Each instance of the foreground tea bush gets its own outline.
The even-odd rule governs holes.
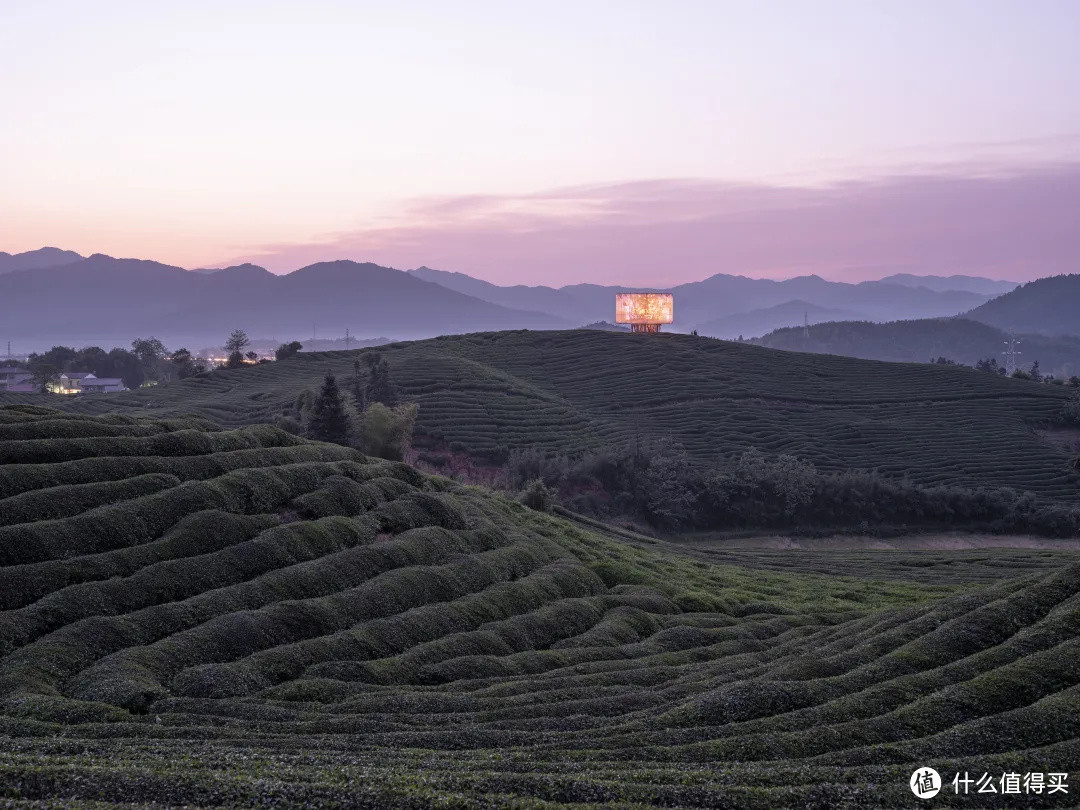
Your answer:
[[[287,439],[271,429],[209,430],[151,420],[81,417],[76,429],[48,410],[0,409],[0,425],[26,425],[37,439],[0,438],[0,487],[0,806],[226,806],[467,807],[581,805],[772,807],[910,807],[909,775],[916,765],[931,764],[940,771],[1077,770],[1080,763],[1080,564],[1072,553],[986,551],[976,560],[935,552],[853,552],[832,558],[731,551],[709,556],[528,508],[511,499],[337,447]],[[1069,796],[1021,796],[1027,806],[1066,806]],[[978,806],[1017,806],[993,796]],[[37,440],[54,443],[34,457]],[[163,455],[145,454],[152,439]]]

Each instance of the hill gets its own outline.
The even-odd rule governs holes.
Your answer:
[[[1010,334],[992,326],[965,318],[947,318],[878,323],[843,321],[812,325],[807,336],[802,326],[778,329],[755,340],[755,344],[778,349],[840,355],[895,362],[923,362],[942,357],[973,367],[980,359],[991,358],[1003,364],[1002,349]],[[1037,359],[1042,373],[1064,378],[1080,374],[1080,337],[1052,337],[1024,334],[1018,347],[1021,352],[1017,365],[1026,369]]]
[[[985,303],[969,311],[965,317],[995,326],[1006,331],[1047,335],[1065,335],[1080,336],[1080,273],[1044,278],[1025,284],[1010,292]]]
[[[797,300],[775,306],[727,316],[700,324],[697,331],[703,335],[725,339],[763,335],[779,328],[803,324],[807,321],[812,324],[829,321],[861,319],[860,313],[844,310],[824,308],[805,301]]]
[[[1044,440],[1034,431],[1057,417],[1069,391],[955,367],[877,362],[844,357],[786,352],[756,346],[675,334],[645,335],[592,330],[482,333],[391,344],[376,349],[386,358],[402,398],[419,404],[418,442],[495,460],[511,449],[529,447],[574,453],[650,438],[680,444],[699,462],[728,459],[753,446],[768,454],[791,453],[826,471],[871,470],[929,485],[1004,486],[1030,490],[1046,497],[1074,500],[1080,493],[1066,451]],[[306,353],[281,362],[211,374],[122,394],[83,396],[60,404],[80,413],[201,414],[227,426],[273,421],[292,405],[299,390],[316,387],[328,369],[348,381],[362,352]],[[6,401],[25,401],[29,395],[7,395]]]
[[[73,263],[82,260],[84,257],[77,253],[50,247],[45,247],[35,250],[16,254],[12,254],[0,251],[0,274],[56,266]]]
[[[703,280],[663,289],[675,295],[675,330],[688,332],[695,328],[705,332],[716,320],[798,302],[799,306],[854,313],[873,320],[951,316],[984,302],[989,296],[973,292],[950,290],[942,291],[874,281],[855,284],[828,281],[817,276],[807,276],[778,281],[717,274]],[[561,288],[516,286],[502,287],[458,273],[419,268],[409,272],[417,277],[502,306],[543,312],[581,324],[612,318],[615,294],[640,289],[590,284],[569,285]]]
[[[490,493],[263,427],[220,431],[197,419],[156,421],[126,416],[86,417],[18,406],[0,409],[0,659],[0,797],[13,806],[193,806],[358,807],[616,805],[773,807],[911,806],[908,776],[929,761],[945,776],[963,769],[1076,771],[1077,622],[1080,571],[1075,552],[981,552],[985,565],[958,565],[965,555],[895,551],[861,556],[855,576],[804,572],[795,554],[786,570],[765,570],[751,551],[736,565],[534,512]]]
[[[934,275],[916,275],[908,273],[898,273],[879,279],[885,283],[901,284],[912,287],[923,287],[938,291],[946,291],[951,290],[972,292],[984,295],[996,296],[1009,292],[1019,286],[1019,282],[993,279],[975,276],[959,275],[942,276]]]
[[[60,343],[126,345],[136,336],[154,335],[172,346],[217,345],[235,327],[259,337],[302,338],[311,335],[313,327],[322,335],[342,336],[348,327],[357,338],[387,336],[399,339],[470,329],[543,328],[572,325],[543,314],[515,311],[458,293],[390,268],[345,261],[314,264],[280,277],[251,264],[208,273],[196,273],[160,263],[96,255],[69,265],[10,273],[0,276],[0,297],[5,303],[5,330],[23,342],[37,342],[46,347]],[[79,303],[76,308],[57,305],[62,299]]]

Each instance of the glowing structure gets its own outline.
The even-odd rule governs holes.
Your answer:
[[[659,332],[662,324],[669,324],[673,322],[673,296],[669,293],[625,293],[616,295],[616,322],[630,324],[632,332]]]

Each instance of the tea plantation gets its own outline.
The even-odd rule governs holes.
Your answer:
[[[154,419],[128,414],[87,415],[16,404],[0,410],[0,806],[519,807],[660,805],[674,807],[910,807],[909,775],[929,764],[941,772],[1072,772],[1071,794],[961,797],[944,791],[933,801],[946,807],[1070,806],[1080,763],[1080,563],[1073,552],[1042,552],[1020,567],[991,559],[967,567],[944,552],[851,552],[834,569],[762,552],[727,552],[722,559],[528,509],[501,496],[260,425],[224,428],[197,416]],[[549,388],[539,384],[546,357],[569,349],[565,336],[475,336],[388,349],[403,387],[424,404],[430,429],[478,407],[473,441],[510,441],[532,413],[540,427],[570,426],[574,442],[624,435],[638,413],[677,429],[686,412],[648,394],[663,372],[621,357],[621,343],[599,343],[610,359],[591,369],[562,360]],[[200,379],[160,392],[175,401],[143,410],[199,410],[234,426],[249,420],[248,404],[277,403],[328,365],[351,366],[348,355],[329,355]],[[768,389],[769,413],[829,414],[842,395],[898,416],[930,396],[915,369],[864,364],[867,379],[850,378],[843,392],[840,361],[811,389],[786,394],[781,380]],[[678,338],[670,362],[686,363],[687,408],[718,414],[730,441],[766,440],[765,428],[736,420],[743,383],[729,374],[747,347]],[[1055,402],[1039,390],[957,376],[955,399],[926,399],[926,407],[971,414],[986,403],[1012,414],[1014,433]],[[882,443],[895,423],[846,444],[837,461]],[[534,363],[512,364],[500,343],[535,340]],[[799,428],[769,415],[774,446],[798,442]],[[518,414],[515,422],[491,421],[488,405]],[[922,469],[945,471],[931,443]],[[156,400],[141,392],[126,398],[129,406]],[[225,396],[225,409],[211,408],[213,389]],[[420,370],[445,375],[422,386]],[[826,449],[808,432],[805,447]]]
[[[1051,422],[1070,395],[1067,390],[955,367],[869,361],[837,356],[801,354],[678,334],[643,335],[585,330],[556,332],[517,331],[450,336],[380,347],[403,399],[418,403],[417,441],[498,458],[501,451],[532,445],[571,453],[646,436],[680,443],[697,460],[732,457],[749,447],[806,458],[823,471],[870,470],[928,485],[1011,487],[1050,499],[1077,500],[1080,484],[1067,453],[1039,437],[1034,430]],[[79,413],[133,412],[144,415],[200,414],[228,427],[274,421],[303,388],[315,388],[328,369],[347,379],[362,351],[301,354],[280,363],[225,371],[119,395],[90,395],[58,404]],[[35,401],[27,395],[7,395],[6,402]]]

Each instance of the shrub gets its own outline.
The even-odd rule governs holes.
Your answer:
[[[541,478],[535,478],[527,484],[520,494],[519,499],[523,504],[531,509],[546,512],[552,508],[554,501],[552,493]]]
[[[399,461],[404,459],[406,452],[411,444],[413,430],[418,410],[415,404],[402,405],[391,408],[379,402],[372,402],[357,419],[359,426],[360,448],[366,454],[386,459]]]

